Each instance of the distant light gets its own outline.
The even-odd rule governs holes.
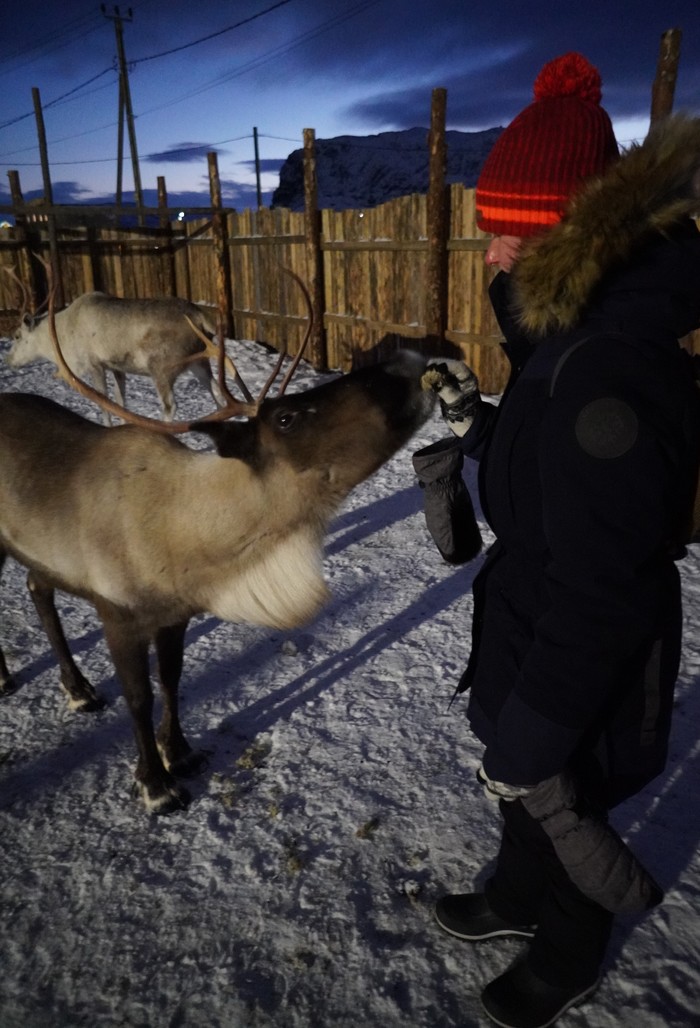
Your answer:
[[[181,210],[178,214],[178,216],[177,220],[179,221],[183,221],[185,216],[185,212]]]
[[[359,218],[363,218],[364,216],[364,212],[360,211],[358,214]]]

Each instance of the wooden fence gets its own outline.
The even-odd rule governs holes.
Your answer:
[[[507,368],[487,291],[491,273],[483,262],[486,239],[475,226],[474,190],[453,184],[448,191],[449,228],[444,253],[446,264],[445,329],[439,338],[429,337],[426,327],[428,250],[426,196],[416,193],[367,210],[321,211],[320,244],[322,275],[322,349],[307,356],[316,367],[348,370],[350,366],[379,359],[403,343],[428,353],[461,357],[477,372],[483,391],[498,394],[504,387]],[[58,228],[57,239],[65,303],[93,288],[128,297],[177,295],[208,306],[218,307],[216,239],[211,217],[191,222],[173,222],[165,228]],[[309,283],[309,251],[304,214],[277,208],[228,212],[224,219],[232,318],[231,335],[295,353],[306,331],[308,310],[298,285],[282,270],[287,267]],[[0,268],[15,268],[38,304],[46,297],[43,270],[33,254],[49,255],[47,228],[42,225],[0,229]],[[17,325],[21,292],[10,276],[0,273],[0,335],[10,334]],[[700,353],[700,331],[682,341],[691,352]]]
[[[498,345],[500,338],[487,297],[488,274],[483,261],[485,238],[475,227],[474,190],[455,184],[445,192],[450,226],[443,253],[446,266],[445,329],[441,339],[426,340],[427,270],[429,255],[426,194],[412,194],[366,210],[321,211],[319,244],[322,285],[322,350],[310,356],[315,366],[342,369],[383,356],[405,339],[428,352],[463,356],[474,368],[488,392],[502,389],[506,367]],[[207,305],[218,306],[216,240],[212,217],[186,222],[170,222],[161,228],[60,227],[71,213],[64,210],[55,230],[65,304],[92,288],[127,297],[176,295]],[[278,208],[224,213],[233,335],[296,352],[307,325],[306,304],[297,283],[281,269],[288,268],[309,284],[311,264],[305,214]],[[45,297],[43,270],[32,254],[50,254],[47,224],[39,222],[0,230],[0,267],[14,267],[38,305]],[[0,275],[0,332],[9,333],[17,322],[21,292],[9,275]]]

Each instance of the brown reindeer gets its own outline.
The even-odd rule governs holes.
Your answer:
[[[134,423],[108,428],[85,419],[39,395],[6,393],[0,396],[0,566],[8,554],[25,566],[35,606],[55,653],[70,706],[82,710],[94,709],[101,701],[72,659],[53,601],[56,588],[88,599],[95,607],[132,717],[138,755],[135,777],[147,809],[161,814],[186,806],[190,796],[176,778],[196,770],[203,759],[187,743],[178,718],[178,692],[186,627],[191,616],[204,611],[225,619],[289,629],[317,615],[328,595],[322,568],[323,539],[329,521],[349,491],[395,453],[427,418],[433,399],[419,384],[426,361],[414,353],[401,352],[384,363],[358,370],[303,392],[242,403],[230,396],[227,408],[193,424],[153,422],[121,410]],[[163,718],[156,734],[152,722],[153,698],[149,675],[149,646],[154,645],[163,700]],[[171,434],[188,429],[210,435],[217,453],[192,450]],[[59,367],[80,392],[92,393],[65,364],[55,338]],[[114,412],[118,407],[98,394],[93,395]],[[0,651],[0,675],[10,678]]]

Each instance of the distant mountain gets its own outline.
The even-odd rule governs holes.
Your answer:
[[[428,130],[422,127],[367,136],[345,136],[315,140],[319,208],[340,210],[374,206],[397,196],[427,192],[429,163]],[[494,128],[478,132],[447,131],[447,182],[474,186],[483,163],[503,128]],[[280,169],[280,183],[272,197],[272,206],[302,210],[304,205],[303,169],[303,147],[291,153]]]

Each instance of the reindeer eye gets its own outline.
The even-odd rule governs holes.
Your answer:
[[[276,427],[282,432],[287,432],[291,430],[298,418],[298,412],[286,410],[288,411],[280,411],[276,418]]]

